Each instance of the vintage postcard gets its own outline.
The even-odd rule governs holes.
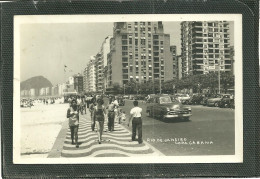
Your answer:
[[[104,164],[115,163],[243,163],[243,88],[242,77],[243,73],[242,64],[242,15],[238,14],[146,14],[131,15],[32,15],[14,16],[14,72],[13,163],[18,164],[60,164],[99,163]]]

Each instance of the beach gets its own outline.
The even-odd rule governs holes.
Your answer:
[[[67,120],[66,116],[66,112],[70,104],[54,104],[46,105],[39,103],[29,108],[21,108],[21,123],[20,121],[21,127],[21,158],[46,158],[51,150],[56,139],[61,129],[63,123]]]

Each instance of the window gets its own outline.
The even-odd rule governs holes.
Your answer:
[[[160,44],[163,45],[163,41],[160,41]]]
[[[128,47],[126,46],[122,46],[122,50],[128,50]]]
[[[141,39],[141,45],[145,45],[146,43],[145,39]]]
[[[213,39],[208,39],[209,42],[213,42]]]
[[[125,45],[127,45],[127,40],[122,40],[122,44]]]
[[[128,62],[128,58],[127,57],[123,57],[125,58],[122,58],[123,63],[124,62]]]
[[[138,39],[135,39],[135,44],[137,47],[138,43]]]
[[[148,25],[151,25],[151,22],[148,22]]]
[[[129,44],[132,44],[132,38],[129,38]]]
[[[127,39],[127,35],[122,35],[122,39]]]

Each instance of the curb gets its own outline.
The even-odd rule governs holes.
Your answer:
[[[68,129],[68,120],[65,120],[62,125],[62,127],[60,131],[52,148],[47,157],[48,158],[60,158],[61,156],[61,155],[63,148],[64,142],[66,138],[66,134]]]

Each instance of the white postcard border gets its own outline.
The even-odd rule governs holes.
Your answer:
[[[22,15],[14,16],[14,67],[13,92],[14,90],[13,99],[13,160],[14,164],[77,164],[100,163],[104,164],[115,163],[242,163],[243,161],[243,72],[242,49],[242,14],[155,14],[157,15],[149,14],[121,15]],[[221,20],[230,21],[234,21],[234,29],[235,71],[235,102],[236,106],[235,113],[235,155],[217,155],[183,156],[135,157],[108,157],[96,158],[92,157],[78,158],[21,158],[20,151],[20,131],[21,133],[20,124],[20,34],[20,24],[47,23],[79,23],[102,22],[113,22],[136,21],[213,21],[223,21]]]

